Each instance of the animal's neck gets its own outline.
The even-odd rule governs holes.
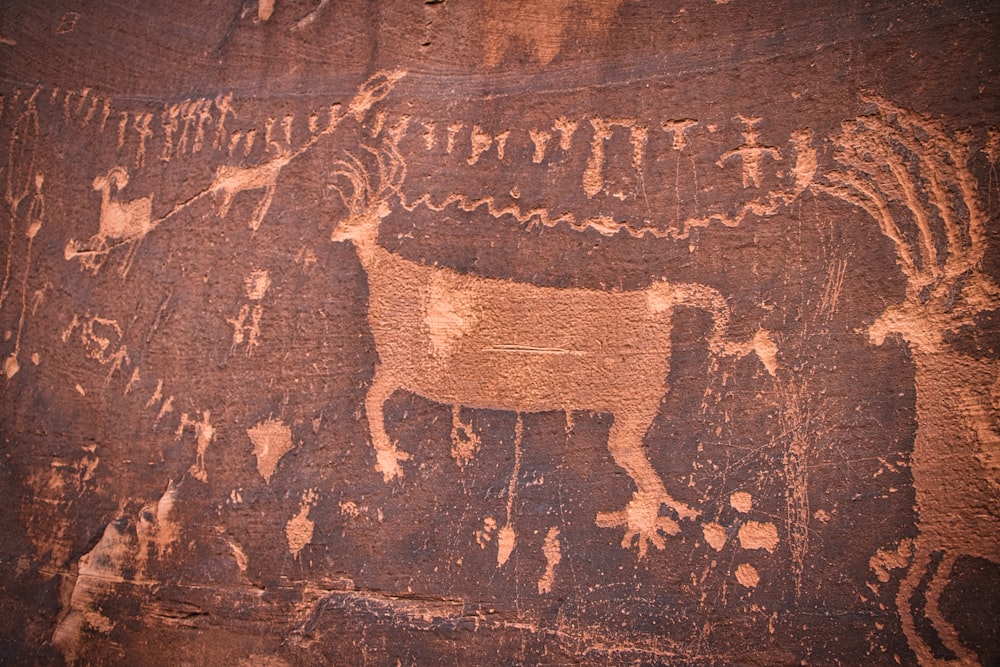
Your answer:
[[[373,225],[372,227],[365,229],[352,238],[353,243],[360,260],[366,271],[374,270],[378,255],[387,251],[378,244],[378,225]]]

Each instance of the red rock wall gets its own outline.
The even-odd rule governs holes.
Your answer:
[[[991,3],[750,3],[742,1],[463,2],[248,2],[21,4],[0,7],[0,258],[4,266],[0,305],[0,496],[5,500],[0,545],[0,662],[15,664],[623,664],[722,665],[996,664],[1000,657],[1000,479],[998,80],[998,8]]]

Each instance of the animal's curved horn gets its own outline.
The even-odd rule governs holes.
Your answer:
[[[129,179],[128,173],[122,166],[115,166],[109,170],[106,177],[108,181],[114,184],[116,188],[120,189],[125,187],[128,183]]]
[[[391,70],[389,71],[380,71],[371,76],[360,88],[358,92],[349,105],[349,112],[355,116],[356,120],[360,122],[364,115],[372,106],[386,97],[399,79],[405,76],[406,72],[402,70]]]

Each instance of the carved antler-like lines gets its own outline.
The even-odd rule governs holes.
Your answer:
[[[883,234],[894,242],[899,265],[907,278],[907,300],[911,302],[953,298],[952,292],[959,278],[980,265],[985,249],[985,215],[976,196],[976,181],[968,169],[969,151],[964,136],[952,137],[936,122],[900,108],[878,97],[869,97],[864,100],[875,105],[878,114],[844,122],[841,134],[834,138],[836,148],[835,159],[847,169],[825,174],[829,185],[815,183],[816,187],[863,209],[877,221]],[[899,203],[909,212],[911,223],[910,232],[895,218]]]
[[[385,140],[381,149],[363,144],[362,148],[376,158],[377,172],[374,182],[367,166],[353,153],[347,152],[346,157],[337,161],[331,174],[335,180],[330,185],[338,194],[352,217],[360,217],[372,213],[380,202],[384,202],[393,194],[398,192],[406,177],[406,165],[398,148],[392,140]],[[337,178],[347,179],[347,187],[337,183]]]

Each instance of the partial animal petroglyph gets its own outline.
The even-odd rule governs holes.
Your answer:
[[[286,150],[267,162],[249,167],[239,167],[223,165],[218,168],[208,191],[209,193],[220,196],[218,212],[220,217],[226,217],[236,195],[242,192],[263,189],[264,193],[248,222],[249,226],[254,232],[258,230],[269,209],[281,170],[290,162],[294,155]]]
[[[699,308],[712,314],[714,322],[708,345],[713,355],[739,358],[755,352],[773,374],[775,346],[763,330],[746,342],[728,337],[729,309],[722,295],[707,285],[658,282],[643,290],[627,291],[550,288],[504,280],[484,278],[408,261],[379,245],[377,232],[405,178],[406,168],[396,146],[389,141],[380,149],[367,149],[378,168],[372,171],[355,155],[338,163],[333,186],[339,191],[350,214],[335,227],[331,240],[352,242],[368,278],[368,318],[379,356],[365,403],[378,468],[387,482],[404,474],[400,464],[410,457],[391,442],[385,428],[382,404],[399,388],[447,404],[522,412],[553,410],[595,410],[614,414],[608,446],[616,463],[628,472],[637,489],[624,511],[599,513],[596,523],[603,528],[625,528],[624,548],[636,541],[640,556],[645,556],[649,542],[663,548],[661,533],[676,534],[681,528],[673,518],[660,514],[664,504],[681,519],[694,519],[698,512],[672,497],[642,451],[642,439],[658,412],[669,370],[671,321],[676,308]],[[498,563],[503,564],[515,544],[510,516],[499,534]],[[519,428],[514,443],[519,448],[521,435]]]
[[[879,346],[896,337],[907,345],[915,367],[917,430],[911,462],[918,518],[912,560],[895,598],[906,638],[921,664],[937,664],[940,658],[917,628],[913,598],[927,576],[925,614],[944,645],[963,664],[979,663],[973,651],[962,643],[953,625],[943,616],[939,603],[957,557],[968,555],[1000,563],[1000,469],[995,465],[1000,447],[1000,378],[1000,363],[997,359],[972,357],[953,348],[947,338],[976,323],[977,315],[1000,308],[1000,287],[982,270],[988,219],[976,190],[976,181],[969,168],[970,154],[968,136],[951,136],[940,123],[898,107],[879,97],[868,97],[874,113],[845,122],[834,140],[841,169],[828,172],[825,181],[812,186],[868,212],[895,247],[897,263],[907,280],[905,300],[886,309],[867,330],[870,341]],[[944,553],[939,565],[933,566],[934,554]]]

